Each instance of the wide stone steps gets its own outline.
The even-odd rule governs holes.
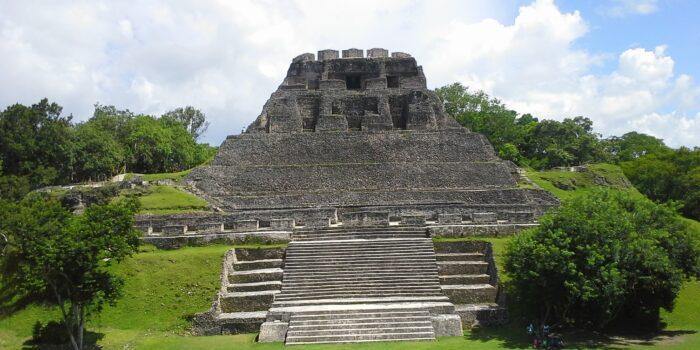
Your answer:
[[[232,264],[232,268],[237,271],[250,270],[264,269],[273,268],[278,268],[282,267],[283,263],[283,259],[263,259],[261,260],[237,261]]]
[[[429,312],[421,309],[387,310],[344,310],[308,313],[292,313],[286,338],[286,345],[301,344],[330,343],[361,342],[406,340],[435,340],[435,335]]]
[[[437,253],[436,256],[437,261],[483,261],[484,257],[484,253],[473,252],[471,253]]]
[[[226,287],[229,292],[246,292],[251,291],[274,290],[280,290],[282,286],[282,281],[261,281],[263,282],[239,283],[231,284]]]

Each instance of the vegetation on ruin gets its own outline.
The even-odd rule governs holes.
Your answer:
[[[553,169],[538,171],[531,169],[526,169],[526,176],[538,186],[561,199],[569,199],[589,192],[601,188],[608,188],[626,192],[639,197],[643,197],[625,176],[621,168],[617,165],[604,163],[599,163],[595,164],[588,164],[574,171],[567,169]]]
[[[135,114],[127,110],[120,110],[112,106],[95,105],[94,115],[85,122],[74,123],[71,116],[61,116],[62,107],[45,99],[31,106],[15,104],[0,112],[0,198],[18,200],[31,190],[47,186],[109,179],[113,175],[126,172],[155,173],[182,171],[203,163],[213,156],[216,148],[197,143],[197,138],[206,128],[206,121],[202,112],[190,107],[169,112],[158,118],[153,116]]]
[[[168,214],[184,212],[202,211],[208,209],[208,203],[203,199],[175,187],[167,186],[161,186],[157,185],[148,187],[145,193],[139,196],[138,199],[141,205],[140,213],[163,214]]]

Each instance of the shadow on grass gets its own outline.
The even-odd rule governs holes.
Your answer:
[[[46,324],[38,322],[34,326],[32,338],[23,343],[22,350],[54,350],[73,349],[65,328],[63,324],[55,321],[51,321]],[[86,330],[84,334],[83,349],[100,349],[101,347],[97,345],[98,341],[103,340],[105,333],[99,333]]]
[[[588,331],[570,331],[561,332],[567,349],[623,349],[632,346],[662,346],[666,343],[672,343],[687,335],[696,334],[696,330],[666,330],[644,333],[607,332],[603,333]],[[465,337],[471,341],[480,341],[484,342],[497,341],[501,342],[501,347],[507,349],[532,349],[532,338],[526,334],[525,326],[511,323],[506,325],[474,329]]]

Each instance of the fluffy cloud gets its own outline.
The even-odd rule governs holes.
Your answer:
[[[615,70],[604,74],[592,74],[610,55],[593,53],[577,48],[576,42],[588,34],[588,26],[579,12],[564,13],[550,0],[539,0],[520,8],[514,20],[502,15],[510,10],[492,1],[444,1],[416,2],[411,0],[334,2],[320,0],[276,1],[154,1],[131,4],[87,1],[30,5],[0,0],[0,65],[0,80],[12,85],[0,90],[0,104],[32,103],[45,96],[61,104],[79,120],[90,116],[93,103],[112,104],[138,112],[157,114],[182,105],[193,105],[203,110],[213,122],[205,140],[217,144],[228,134],[238,132],[254,119],[271,92],[280,83],[292,56],[325,48],[380,47],[412,53],[423,64],[431,88],[458,81],[500,97],[514,109],[549,118],[583,115],[591,117],[603,134],[616,134],[636,128],[665,138],[671,145],[698,144],[698,133],[665,133],[659,125],[674,124],[697,130],[699,89],[690,76],[674,73],[674,61],[663,48],[635,48],[619,53]],[[648,7],[636,7],[636,13],[653,11],[655,2],[647,2]]]

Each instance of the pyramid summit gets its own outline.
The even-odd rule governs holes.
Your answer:
[[[422,215],[429,219],[443,213],[469,215],[474,212],[490,212],[501,218],[512,212],[529,212],[536,216],[554,200],[544,192],[519,189],[511,164],[499,159],[486,138],[461,126],[444,111],[443,104],[434,92],[427,89],[423,70],[411,55],[379,49],[369,49],[365,58],[361,49],[343,50],[341,59],[337,50],[322,50],[315,56],[309,53],[294,58],[282,83],[265,104],[261,113],[244,133],[227,137],[210,166],[198,168],[187,178],[200,193],[216,206],[227,212],[255,212],[254,218],[265,220],[265,211],[276,217],[286,210],[292,218],[304,223],[310,209],[332,209],[331,222],[337,222],[342,212],[362,210],[385,210],[397,221],[403,215]]]

